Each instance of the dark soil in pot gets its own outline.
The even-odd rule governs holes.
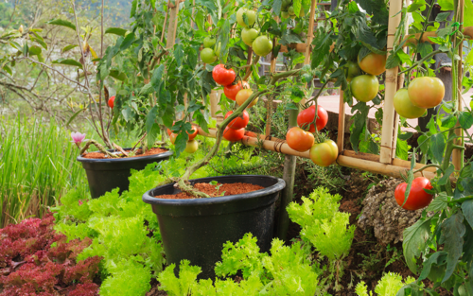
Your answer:
[[[152,205],[153,210],[158,219],[167,262],[179,264],[181,260],[186,259],[190,260],[191,264],[201,266],[202,272],[198,278],[215,278],[214,268],[215,263],[221,260],[221,253],[224,243],[228,241],[236,242],[242,238],[244,234],[250,232],[257,237],[259,246],[262,252],[268,251],[271,245],[275,213],[275,203],[279,196],[280,191],[285,187],[285,182],[281,179],[269,176],[244,175],[242,176],[222,176],[191,180],[191,184],[208,184],[213,181],[217,181],[217,185],[212,185],[213,189],[220,183],[224,184],[218,189],[221,194],[225,185],[240,183],[255,185],[263,188],[254,191],[235,195],[227,195],[219,197],[191,199],[176,199],[156,198],[156,196],[169,195],[180,193],[172,184],[161,186],[151,190],[143,195],[143,201]]]
[[[87,176],[92,198],[97,198],[118,187],[120,193],[128,189],[129,185],[130,169],[143,170],[148,164],[165,160],[173,155],[173,151],[162,148],[155,148],[142,155],[136,155],[132,157],[114,158],[105,158],[104,154],[100,152],[91,152],[78,157],[77,160],[82,163],[83,166],[86,171]],[[126,148],[125,151],[130,151],[130,148]],[[111,152],[115,152],[117,150],[108,150]]]

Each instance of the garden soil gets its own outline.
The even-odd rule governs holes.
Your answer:
[[[242,194],[264,189],[262,186],[245,183],[238,183],[218,184],[214,185],[207,183],[198,183],[194,185],[194,189],[205,193],[212,197],[226,196]],[[185,192],[181,192],[177,194],[156,196],[156,198],[169,199],[189,199],[196,198],[191,195]]]
[[[142,149],[138,149],[136,154],[133,156],[128,157],[122,156],[120,158],[142,157],[145,156],[155,155],[163,153],[168,151],[166,149],[158,148],[152,148],[143,154]],[[91,152],[83,155],[84,158],[93,159],[111,159],[106,157],[104,153],[98,152]],[[130,153],[130,150],[125,151]]]

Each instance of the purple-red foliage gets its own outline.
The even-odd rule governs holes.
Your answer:
[[[66,236],[55,232],[53,228],[54,218],[50,212],[43,219],[27,219],[16,225],[10,225],[0,230],[0,295],[68,295],[72,296],[83,295],[91,296],[98,295],[99,287],[94,281],[99,272],[99,265],[101,258],[97,256],[76,263],[75,257],[93,242],[88,237],[83,240],[76,239],[68,242]]]

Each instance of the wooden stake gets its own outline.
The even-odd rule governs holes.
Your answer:
[[[311,50],[311,44],[313,40],[314,34],[313,35],[314,25],[314,20],[316,4],[317,0],[312,0],[310,13],[309,24],[308,32],[306,41],[305,56],[305,60],[304,64],[306,65],[310,63],[311,55],[310,56]]]
[[[345,110],[344,93],[341,86],[340,90],[339,105],[338,130],[337,143],[339,154],[340,154],[344,151],[345,121]]]
[[[457,91],[456,89],[457,97],[457,110],[462,112],[462,101],[463,99],[461,89],[462,91],[463,67],[462,63],[463,55],[463,44],[459,44],[458,54],[460,58],[459,61],[453,61],[453,63],[458,63],[457,68],[458,71],[457,76]],[[459,170],[463,167],[464,159],[464,151],[459,149],[454,148],[452,155],[452,159],[455,170]],[[459,20],[464,20],[464,4],[465,0],[459,0],[458,4]],[[463,138],[460,138],[454,141],[455,145],[464,146]],[[463,135],[463,129],[459,128],[455,130],[455,135],[462,137]],[[463,28],[462,21],[458,21],[461,23],[459,29],[463,33]]]
[[[393,132],[398,126],[398,121],[395,122],[396,117],[393,102],[393,98],[398,86],[398,67],[394,67],[386,70],[385,87],[385,97],[383,118],[382,133],[380,156],[380,162],[384,164],[391,164],[393,156],[392,153],[394,140],[393,138],[394,134]],[[389,16],[394,16],[389,18],[387,45],[387,56],[393,47],[396,29],[399,25],[401,20],[401,14],[399,12],[403,4],[401,0],[392,0],[390,3]]]

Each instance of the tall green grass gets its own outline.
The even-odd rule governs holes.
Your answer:
[[[70,188],[77,188],[87,197],[89,193],[85,172],[80,163],[76,161],[79,149],[71,141],[70,132],[60,126],[52,120],[48,123],[19,116],[16,120],[2,119],[0,127],[0,228],[10,223],[15,223],[31,216],[42,216],[49,206],[54,205]]]

